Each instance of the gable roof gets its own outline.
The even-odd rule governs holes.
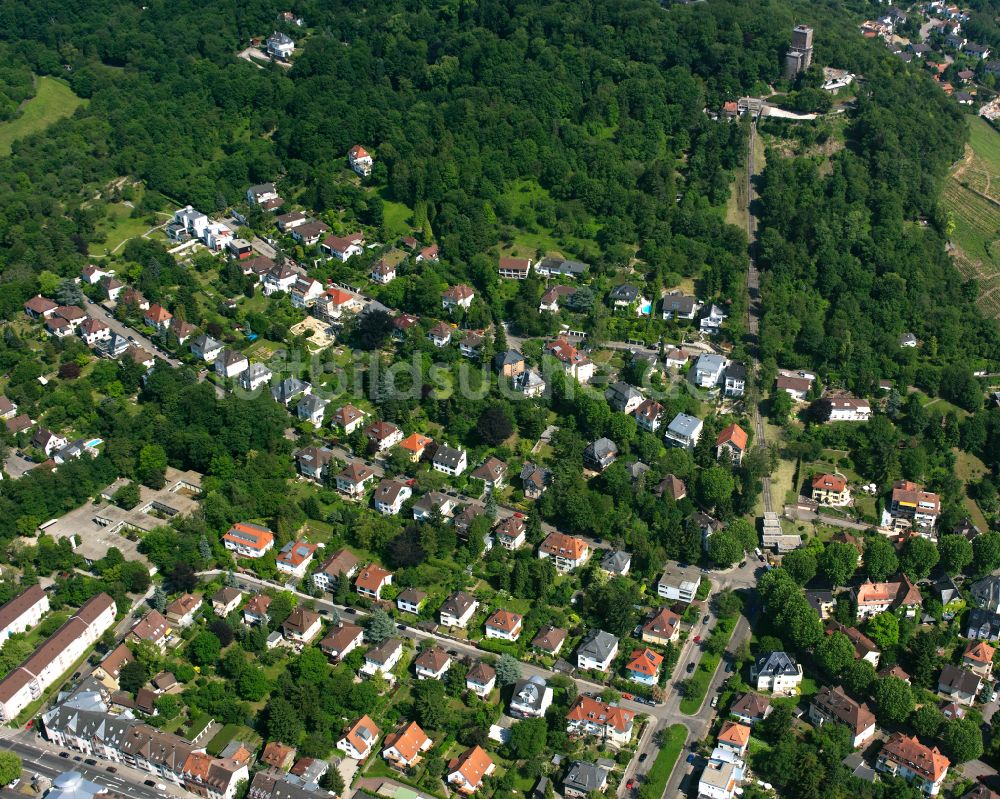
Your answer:
[[[498,609],[486,620],[486,627],[495,629],[510,634],[521,625],[523,618],[521,615],[502,609]]]
[[[883,747],[880,753],[880,757],[884,757],[905,765],[912,770],[924,777],[936,782],[942,778],[950,765],[950,760],[942,754],[936,747],[930,748],[924,745],[916,738],[898,732],[893,734]]]
[[[531,642],[531,646],[549,652],[555,652],[567,638],[568,634],[566,630],[549,625],[544,625],[538,632]]]
[[[470,788],[474,789],[479,786],[483,778],[493,765],[493,761],[484,749],[477,744],[449,763],[449,773],[461,773]]]
[[[631,711],[624,708],[607,704],[585,695],[579,695],[568,712],[567,717],[570,721],[585,722],[609,726],[622,733],[627,732],[631,726],[635,714]]]
[[[378,565],[373,563],[365,567],[357,576],[355,580],[355,586],[366,590],[373,591],[377,590],[387,578],[391,578],[392,573]]]
[[[748,441],[748,434],[738,425],[734,423],[726,427],[718,436],[716,442],[717,447],[728,444],[731,444],[741,451],[745,451]]]
[[[847,695],[840,686],[833,687],[823,686],[812,701],[822,713],[831,716],[850,728],[853,733],[857,735],[875,725],[876,719],[866,703],[859,703]]]
[[[681,621],[681,617],[669,609],[664,607],[659,610],[643,627],[643,632],[650,635],[667,638],[671,637],[678,628]]]
[[[747,692],[738,698],[730,708],[730,712],[736,715],[753,719],[763,719],[769,709],[770,703],[770,698],[753,692]]]

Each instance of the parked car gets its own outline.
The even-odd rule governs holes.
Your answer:
[[[693,672],[695,668],[695,664],[694,662],[690,662],[687,666],[685,671],[689,674]]]
[[[702,620],[702,624],[708,624],[710,620],[710,614],[706,614],[703,618]]]
[[[635,699],[634,695],[630,693],[626,692],[622,692],[621,696],[625,699],[630,701]]]
[[[59,757],[68,759],[71,755],[67,752],[63,751],[59,753]]]
[[[639,755],[638,762],[642,763],[643,762],[647,759],[648,755],[648,753],[644,752]]]
[[[627,780],[626,787],[625,785],[626,789],[630,790],[635,786],[636,782],[634,778]]]
[[[719,698],[717,694],[712,698],[711,705],[712,708],[716,708],[718,705]]]
[[[84,760],[84,763],[87,765],[93,766],[97,765],[97,761],[95,759],[89,758]]]
[[[149,787],[153,787],[156,785],[155,781],[146,779],[143,784]]]
[[[694,764],[696,759],[696,755],[692,753],[687,756],[686,761],[686,762],[690,764]]]
[[[117,773],[117,768],[113,766],[108,766],[104,769],[109,773],[113,773],[111,774]]]
[[[701,637],[700,635],[696,635],[693,640],[694,640],[695,643],[700,643],[701,641]]]

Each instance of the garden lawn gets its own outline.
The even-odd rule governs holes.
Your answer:
[[[72,115],[79,106],[84,105],[89,101],[77,96],[64,81],[51,77],[43,76],[37,79],[36,96],[25,102],[20,116],[13,120],[0,124],[0,156],[9,155],[15,141],[41,131],[60,119]]]
[[[663,734],[661,746],[653,763],[646,776],[644,792],[649,791],[647,795],[658,797],[664,794],[667,783],[674,768],[687,738],[687,730],[682,724],[675,724],[666,729]]]

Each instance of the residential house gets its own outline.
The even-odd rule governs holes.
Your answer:
[[[697,444],[704,426],[703,421],[693,416],[679,412],[669,424],[665,432],[666,441],[668,445],[693,450]]]
[[[612,306],[617,309],[626,309],[634,306],[638,312],[647,313],[641,309],[649,307],[649,302],[642,296],[639,288],[630,284],[620,284],[612,289],[609,296]]]
[[[275,769],[282,771],[288,771],[294,763],[296,753],[294,748],[278,741],[270,741],[265,746],[260,758],[261,762]]]
[[[529,499],[539,499],[552,481],[552,475],[551,471],[530,462],[525,462],[522,466],[520,477],[525,497]]]
[[[437,645],[433,645],[419,653],[414,661],[415,672],[418,680],[431,679],[441,680],[451,666],[452,660],[446,651]]]
[[[358,233],[352,235],[342,236],[329,235],[325,237],[320,245],[320,250],[334,259],[344,262],[355,256],[360,255],[364,252],[363,246],[364,238],[362,234]]]
[[[479,606],[478,600],[472,595],[463,591],[456,591],[449,596],[439,610],[440,625],[450,628],[458,627],[462,629],[466,628]]]
[[[483,778],[492,774],[497,767],[486,751],[476,744],[456,758],[449,762],[447,781],[459,794],[470,795],[476,792],[481,786]]]
[[[962,658],[962,666],[972,671],[986,680],[991,680],[993,660],[996,651],[994,647],[984,641],[967,643]]]
[[[517,681],[514,686],[508,711],[510,715],[516,718],[543,718],[547,710],[551,705],[554,695],[553,689],[548,686],[544,678],[538,675],[534,675],[529,678],[523,678]]]
[[[427,593],[415,588],[409,587],[400,592],[396,599],[396,606],[402,612],[407,612],[415,615],[420,613],[421,608],[427,597]]]
[[[297,277],[290,289],[291,300],[293,307],[300,308],[310,308],[318,299],[324,295],[324,290],[322,284],[317,280],[313,278],[301,276]]]
[[[490,492],[502,489],[505,484],[508,469],[507,464],[490,455],[479,467],[472,472],[470,476],[474,479],[480,480],[484,482],[486,490]]]
[[[619,550],[608,550],[602,559],[600,565],[601,571],[610,577],[619,576],[626,576],[629,572],[631,564],[631,557],[630,553]]]
[[[350,580],[357,572],[360,562],[354,554],[342,548],[327,558],[312,576],[313,584],[320,590],[330,592],[335,590],[341,578]]]
[[[65,338],[73,334],[73,327],[71,323],[62,317],[53,316],[45,320],[44,325],[48,334],[56,338]]]
[[[498,265],[498,273],[501,278],[508,279],[525,280],[529,276],[532,265],[531,259],[510,257],[500,257]]]
[[[572,799],[585,799],[596,794],[604,794],[608,786],[608,776],[611,771],[607,767],[594,763],[577,760],[572,763],[563,780],[563,795]]]
[[[320,643],[321,650],[336,661],[341,661],[362,643],[363,637],[363,629],[351,623],[341,621],[330,628]]]
[[[383,515],[399,515],[403,505],[412,495],[412,488],[408,483],[397,480],[383,479],[376,488],[373,496],[374,508]]]
[[[428,339],[437,347],[443,347],[448,345],[451,341],[453,329],[447,322],[440,321],[431,327],[428,333]]]
[[[322,482],[334,457],[334,453],[328,448],[307,447],[294,453],[298,468],[301,475],[317,482]]]
[[[864,619],[890,610],[895,611],[902,610],[909,617],[913,617],[922,605],[922,596],[916,587],[904,573],[896,580],[878,583],[874,583],[868,580],[852,590],[852,596],[857,606],[857,619]]]
[[[687,364],[691,357],[690,353],[678,348],[673,348],[667,351],[665,358],[665,364],[667,368],[681,369]]]
[[[585,467],[601,473],[616,460],[618,455],[618,446],[608,438],[600,438],[588,445],[584,450],[583,459]]]
[[[439,255],[439,247],[437,244],[433,244],[426,247],[422,248],[415,258],[415,262],[419,263],[425,261],[433,263],[436,263],[440,260]]]
[[[651,643],[661,646],[677,643],[681,629],[681,617],[667,608],[661,608],[642,626],[641,640],[646,643]]]
[[[375,282],[382,285],[386,285],[396,278],[397,274],[396,267],[389,264],[383,259],[381,259],[373,265],[372,270],[369,277]]]
[[[803,677],[802,666],[795,661],[787,652],[775,651],[759,656],[751,667],[751,682],[758,691],[766,690],[776,694],[785,693],[790,695],[796,693]]]
[[[493,667],[481,661],[479,661],[466,673],[466,688],[474,693],[481,698],[487,698],[496,685],[496,672]]]
[[[823,686],[809,705],[809,720],[816,727],[828,722],[841,724],[850,731],[854,748],[862,747],[874,736],[876,720],[874,715],[865,703],[860,703],[846,695],[841,687]]]
[[[336,476],[337,491],[353,499],[358,500],[362,498],[370,482],[374,479],[375,473],[372,468],[360,461],[353,461],[345,466],[343,470]]]
[[[990,575],[972,584],[970,592],[973,603],[978,607],[989,611],[995,614],[1000,614],[1000,575]]]
[[[175,628],[187,628],[194,623],[195,617],[202,604],[202,598],[196,596],[186,592],[165,607],[165,619]]]
[[[746,724],[725,720],[717,736],[717,745],[724,750],[728,750],[741,759],[745,757],[751,734],[751,727]]]
[[[525,372],[526,368],[526,364],[524,356],[517,350],[509,349],[494,356],[492,363],[494,370],[502,377],[511,378],[515,378]]]
[[[723,356],[712,353],[706,353],[698,357],[690,373],[692,381],[696,387],[711,390],[717,388],[723,381],[723,375],[728,361]]]
[[[840,632],[850,640],[855,649],[855,660],[867,660],[874,668],[878,668],[880,657],[880,652],[877,645],[868,637],[855,627],[848,627],[831,618],[826,624],[826,633]]]
[[[931,748],[924,745],[915,737],[896,732],[892,734],[879,752],[876,762],[876,770],[898,776],[915,785],[925,794],[936,796],[939,792],[948,772],[950,761],[936,747]]]
[[[18,408],[18,405],[5,396],[0,396],[0,420],[9,420],[16,416]]]
[[[301,245],[309,247],[316,245],[322,239],[326,237],[330,230],[329,226],[322,222],[314,220],[310,220],[294,227],[291,231],[292,238]]]
[[[632,736],[634,713],[629,710],[594,699],[586,695],[582,694],[577,696],[567,715],[567,733],[594,736],[614,745],[621,746],[628,744]]]
[[[269,382],[273,375],[272,371],[267,367],[260,363],[250,363],[246,370],[239,374],[238,379],[238,383],[243,390],[249,392],[254,392]]]
[[[337,748],[342,751],[351,759],[361,761],[366,759],[377,742],[380,732],[379,728],[367,715],[363,715],[360,719],[351,726],[337,743]]]
[[[448,517],[453,514],[457,503],[452,497],[437,491],[430,491],[418,499],[412,506],[413,519],[417,521],[425,521],[433,517],[435,513],[443,517]]]
[[[659,678],[660,668],[664,657],[648,648],[633,650],[625,667],[626,672],[630,680],[649,686],[655,686]]]
[[[298,419],[311,423],[315,428],[319,428],[323,426],[327,407],[330,405],[330,401],[319,397],[313,394],[306,394],[300,399],[296,405],[296,414]]]
[[[390,422],[381,421],[377,421],[366,427],[364,432],[369,441],[373,444],[376,452],[382,453],[401,442],[403,438],[403,433],[398,427]]]
[[[619,639],[613,635],[598,629],[591,629],[584,637],[577,648],[577,666],[582,669],[591,669],[603,672],[607,672],[618,653]]]
[[[400,442],[399,446],[408,453],[411,462],[416,463],[422,458],[425,450],[429,445],[433,443],[432,439],[418,433],[412,433]]]
[[[144,323],[149,327],[155,328],[158,332],[164,332],[168,329],[169,323],[174,316],[159,304],[153,303],[144,314]]]
[[[226,379],[230,379],[234,378],[249,368],[249,362],[246,356],[239,352],[229,349],[224,349],[217,358],[214,365],[215,373]]]
[[[178,345],[183,345],[194,333],[197,329],[196,326],[180,318],[174,317],[169,324],[169,329],[177,341]]]
[[[519,638],[523,628],[523,617],[519,614],[498,608],[485,622],[485,637],[499,639],[514,642]]]
[[[105,687],[112,691],[119,691],[119,676],[122,668],[136,659],[126,644],[122,643],[104,657],[91,675],[102,683]]]
[[[297,211],[287,213],[275,216],[275,222],[280,232],[287,234],[293,229],[302,225],[308,221],[308,217],[305,213]]]
[[[361,675],[372,676],[379,674],[387,678],[391,678],[391,671],[398,663],[402,657],[403,649],[401,642],[397,639],[391,638],[370,649],[365,653],[365,662],[361,669]]]
[[[691,603],[695,599],[701,580],[701,574],[697,567],[693,566],[684,567],[674,564],[668,564],[665,569],[657,585],[657,592],[659,596],[667,600]]]
[[[743,761],[717,749],[712,754],[720,757],[710,757],[699,779],[697,794],[700,799],[733,799],[742,782],[745,775],[745,765]]]
[[[846,478],[841,475],[824,473],[815,476],[811,483],[811,498],[820,505],[837,506],[845,505],[850,502],[851,497]]]
[[[342,430],[345,435],[350,435],[359,427],[363,424],[366,414],[355,406],[349,404],[336,408],[333,414],[333,422]]]
[[[668,474],[664,478],[654,489],[654,494],[659,500],[666,496],[675,501],[678,502],[686,497],[686,486],[684,482],[672,474]]]
[[[266,49],[268,54],[273,58],[286,61],[290,59],[295,47],[294,42],[290,37],[283,33],[276,31],[269,36],[266,41]],[[262,204],[262,202],[272,198],[266,195],[252,204]],[[248,199],[251,195],[250,192],[262,187],[252,187],[248,192]],[[264,186],[270,186],[273,190],[273,184],[264,184]]]
[[[370,564],[359,572],[355,580],[355,590],[359,595],[377,600],[381,600],[381,592],[384,587],[391,584],[393,577],[392,573],[375,564]]]
[[[254,524],[238,522],[232,526],[223,537],[223,542],[226,549],[236,553],[238,557],[253,558],[262,558],[274,545],[274,533],[268,529]]]
[[[730,713],[743,723],[752,726],[765,719],[772,709],[770,705],[770,698],[753,692],[748,692],[740,696],[730,707]]]
[[[667,320],[674,319],[693,320],[697,312],[701,306],[695,297],[682,294],[683,293],[670,293],[665,296],[662,301],[662,319]]]
[[[573,260],[565,260],[553,257],[546,257],[534,265],[534,269],[537,275],[541,277],[559,277],[574,278],[583,276],[589,267],[588,264]]]
[[[979,674],[947,663],[942,669],[938,682],[938,692],[947,696],[959,703],[970,706],[974,704],[983,684],[983,677]]]
[[[546,624],[541,627],[531,642],[531,647],[552,656],[558,655],[568,635],[567,631],[560,628],[553,627],[552,625]]]
[[[101,320],[92,317],[88,317],[77,327],[77,332],[80,337],[87,346],[92,348],[97,346],[102,342],[110,340],[112,332],[109,326]]]
[[[584,564],[590,555],[589,545],[585,540],[557,532],[551,532],[543,541],[539,548],[538,557],[542,559],[552,558],[558,572],[566,573]]]
[[[465,450],[453,448],[442,443],[438,448],[433,457],[432,462],[432,466],[433,470],[444,473],[455,478],[462,473],[467,467],[467,453]]]
[[[523,518],[519,515],[512,515],[500,521],[494,529],[494,535],[498,543],[505,549],[509,551],[514,551],[520,548],[526,541],[526,525]]]
[[[300,580],[305,576],[317,548],[316,544],[309,543],[304,541],[289,541],[282,548],[276,557],[276,566],[278,571]]]
[[[990,611],[979,608],[973,608],[970,612],[966,621],[966,636],[974,640],[997,641],[1000,637],[1000,616]]]
[[[545,352],[559,361],[565,373],[581,383],[587,383],[593,376],[596,368],[594,363],[585,355],[570,344],[564,339],[558,339],[546,345]]]
[[[301,277],[300,273],[294,269],[287,263],[273,265],[273,267],[261,277],[264,296],[271,296],[278,292],[289,294],[297,282]],[[305,307],[304,304],[299,304],[295,307]]]
[[[828,413],[827,420],[831,422],[844,421],[869,421],[871,414],[871,407],[867,400],[847,396],[828,398],[820,401],[822,408]]]
[[[212,595],[211,600],[213,611],[216,615],[224,618],[238,608],[244,595],[243,592],[236,588],[227,586],[220,589]]]
[[[742,363],[732,361],[727,366],[723,374],[723,395],[730,398],[738,398],[743,396],[745,392],[747,373],[746,368]]]
[[[922,487],[912,482],[904,480],[898,480],[894,482],[891,498],[890,512],[895,519],[911,520],[916,527],[927,529],[933,529],[940,513],[940,497],[935,493],[924,491]]]
[[[348,150],[348,161],[351,168],[361,177],[369,177],[373,168],[373,159],[363,146],[355,144]]]
[[[442,294],[442,308],[446,310],[451,311],[456,308],[460,308],[467,311],[471,306],[475,293],[472,288],[465,284],[460,284],[445,290]]]
[[[644,396],[636,387],[621,381],[612,384],[605,392],[605,397],[612,409],[621,413],[632,414],[645,400]]]
[[[322,626],[320,614],[301,606],[297,606],[282,624],[282,633],[286,639],[304,644],[309,644],[320,633]]]
[[[68,440],[64,437],[57,434],[46,428],[40,427],[34,434],[31,440],[31,445],[45,453],[46,456],[50,456],[55,452],[68,445]]]
[[[664,408],[662,405],[654,400],[648,399],[641,403],[632,411],[632,415],[636,420],[638,427],[647,432],[654,432],[659,429],[662,423]]]
[[[737,424],[733,423],[726,427],[718,436],[716,442],[716,455],[718,460],[725,459],[732,463],[740,465],[748,443],[748,434]]]
[[[155,610],[150,610],[134,625],[126,636],[126,640],[132,642],[146,642],[151,644],[162,652],[166,650],[166,644],[171,632],[168,622],[161,613]]]
[[[204,334],[194,339],[190,345],[190,351],[196,357],[207,363],[214,363],[223,350],[224,346],[221,342],[206,334]]]
[[[576,294],[577,288],[573,286],[556,285],[550,287],[545,291],[540,299],[539,312],[557,313],[559,309],[559,301]]]
[[[268,611],[273,598],[265,594],[257,594],[251,598],[243,608],[243,622],[249,626],[268,624],[270,619]]]
[[[727,314],[718,306],[713,303],[702,308],[699,317],[699,328],[702,333],[706,335],[716,335],[719,331],[723,323],[727,318]]]
[[[942,575],[934,584],[933,588],[942,606],[943,611],[942,615],[945,620],[950,620],[965,607],[965,599],[953,578],[947,575]]]
[[[810,376],[791,376],[779,375],[776,380],[776,391],[784,391],[790,395],[792,399],[798,402],[805,402],[814,379]]]

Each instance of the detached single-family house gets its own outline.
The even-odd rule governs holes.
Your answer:
[[[462,473],[467,467],[467,451],[458,449],[442,444],[437,449],[432,460],[432,466],[433,470],[444,473],[455,478]]]
[[[460,284],[445,290],[442,294],[442,308],[449,311],[458,308],[468,310],[471,306],[475,293],[472,288],[465,284]]]
[[[446,651],[437,645],[433,645],[419,653],[414,661],[415,672],[418,680],[431,679],[441,680],[451,666],[452,660]]]
[[[947,696],[958,703],[969,706],[973,705],[983,685],[983,679],[979,674],[948,663],[942,669],[938,682],[938,692]]]
[[[213,611],[216,615],[224,618],[234,611],[240,604],[244,595],[239,589],[232,587],[223,587],[216,592],[211,598]]]
[[[157,303],[153,303],[144,314],[144,322],[148,327],[152,327],[161,332],[166,331],[173,316],[170,312]]]
[[[347,730],[344,735],[337,743],[337,748],[342,751],[350,758],[356,760],[365,760],[371,752],[380,734],[380,730],[368,716],[364,715]]]
[[[336,409],[333,414],[333,422],[343,431],[345,435],[350,435],[359,427],[363,424],[366,414],[361,410],[352,405],[348,404]]]
[[[369,177],[373,168],[373,158],[363,146],[355,144],[348,150],[348,158],[349,164],[352,170],[362,177]]]
[[[246,370],[239,374],[237,379],[240,386],[244,391],[253,392],[265,385],[270,381],[273,375],[272,371],[267,367],[260,363],[255,363],[250,364]]]
[[[362,644],[363,636],[363,631],[361,627],[350,623],[341,621],[330,629],[320,643],[321,650],[336,661],[341,661],[352,651]]]
[[[274,545],[274,533],[268,529],[254,524],[238,522],[223,536],[223,542],[226,549],[235,552],[238,557],[253,558],[262,558]]]
[[[664,646],[669,643],[675,643],[679,638],[681,627],[681,617],[667,608],[661,608],[652,618],[643,625],[641,637],[643,642]]]
[[[701,306],[695,297],[686,295],[679,293],[671,293],[664,297],[662,303],[662,318],[665,320],[676,319],[693,320],[697,312]]]
[[[392,734],[387,737],[383,743],[382,757],[396,768],[403,769],[412,768],[420,762],[423,753],[430,749],[433,743],[416,722],[411,721]]]
[[[937,796],[949,770],[950,760],[935,747],[931,748],[924,745],[916,737],[897,732],[892,734],[879,752],[876,762],[876,770],[901,777],[917,787],[921,792],[931,796]]]
[[[321,616],[316,612],[298,605],[282,624],[282,633],[287,640],[304,644],[309,644],[320,632],[322,627]]]
[[[633,728],[634,715],[632,711],[594,699],[582,694],[577,696],[567,715],[567,732],[572,734],[593,736],[618,746],[626,745],[631,740]]]
[[[362,498],[370,482],[374,479],[375,473],[372,468],[360,461],[353,461],[345,466],[343,470],[336,476],[336,483],[338,491],[347,496],[356,500]]]
[[[284,33],[276,31],[269,36],[266,41],[266,49],[268,54],[274,58],[285,61],[289,60],[295,48],[294,41]],[[251,201],[255,204],[260,204],[268,199],[274,199],[267,196],[263,196],[258,199]],[[263,187],[252,187],[248,192],[248,199],[252,196],[250,192]],[[264,186],[269,186],[272,193],[274,188],[273,184],[264,184]]]
[[[239,352],[229,349],[224,349],[217,357],[214,365],[215,373],[226,379],[231,379],[236,377],[245,371],[249,368],[249,362],[246,356]]]
[[[534,675],[526,679],[522,679],[515,683],[510,704],[508,710],[511,716],[518,718],[542,718],[552,703],[554,694],[553,689],[547,685],[545,679],[538,675]]]
[[[456,591],[448,597],[439,610],[440,625],[450,628],[466,628],[479,606],[478,600],[472,595],[463,591]]]
[[[507,464],[494,457],[489,456],[483,463],[472,472],[470,476],[475,479],[483,481],[487,491],[501,490],[505,484],[508,469]]]
[[[296,414],[299,419],[310,423],[317,428],[323,427],[327,408],[330,404],[330,401],[317,396],[313,394],[307,394],[300,399],[296,405]]]
[[[730,708],[730,714],[743,723],[752,726],[764,720],[771,712],[770,698],[753,692],[748,692],[737,698]]]
[[[600,438],[588,445],[584,451],[583,456],[584,464],[586,467],[595,471],[602,472],[612,464],[617,459],[618,453],[618,448],[616,444],[608,438]]]
[[[665,432],[665,437],[668,445],[692,450],[697,444],[704,426],[703,421],[693,416],[679,412],[669,424]]]
[[[447,782],[459,793],[466,795],[474,794],[481,786],[483,778],[492,774],[496,768],[495,764],[485,750],[476,745],[466,751],[458,757],[449,762]]]
[[[362,245],[364,241],[362,234],[358,233],[353,235],[343,236],[327,235],[320,245],[320,250],[334,259],[345,262],[354,256],[363,254],[364,250]]]
[[[860,703],[846,695],[841,687],[823,686],[810,704],[809,711],[810,722],[816,727],[828,722],[841,724],[850,731],[854,748],[861,747],[874,736],[876,720],[874,715],[865,703]]]
[[[811,482],[811,498],[816,502],[822,505],[837,506],[847,504],[850,500],[850,493],[846,479],[841,475],[825,473],[816,475]]]
[[[551,532],[543,541],[539,548],[538,557],[542,559],[552,558],[558,572],[566,573],[584,564],[589,557],[590,553],[589,545],[585,540],[558,532]]]
[[[354,554],[345,549],[341,549],[326,559],[312,576],[313,583],[320,590],[330,592],[336,590],[340,579],[350,580],[357,572],[360,562]]]
[[[565,373],[581,383],[586,383],[593,377],[596,367],[594,363],[585,355],[564,339],[558,339],[546,345],[545,353],[553,357],[560,362]]]
[[[631,680],[647,686],[654,686],[658,683],[660,667],[663,661],[663,656],[647,648],[633,650],[625,667],[626,672]]]
[[[802,667],[787,652],[775,651],[760,656],[751,666],[751,682],[758,691],[766,690],[776,694],[792,694],[797,691],[803,677]]]
[[[531,642],[531,647],[552,656],[558,655],[568,635],[566,630],[547,624],[542,626]]]
[[[735,464],[741,464],[748,442],[748,434],[737,424],[733,423],[726,427],[718,436],[716,442],[716,456],[719,461],[725,459]]]
[[[605,397],[612,409],[621,413],[632,414],[645,400],[643,394],[635,387],[627,383],[620,381],[612,384],[605,392]]]
[[[525,280],[529,276],[532,265],[532,259],[511,257],[500,257],[498,265],[498,273],[501,278],[508,279]]]
[[[398,610],[416,615],[420,613],[421,608],[427,598],[427,594],[419,589],[409,587],[400,592],[396,599],[396,605]]]
[[[713,303],[702,308],[700,315],[699,328],[702,333],[706,335],[716,335],[719,331],[723,323],[727,318],[727,314],[718,306]]]
[[[748,725],[727,720],[723,722],[717,737],[717,745],[723,749],[728,751],[740,758],[744,758],[749,744],[751,729]]]
[[[599,629],[592,629],[585,636],[577,648],[577,666],[582,669],[591,669],[604,672],[608,671],[612,662],[618,653],[619,639],[611,634]]]
[[[360,571],[355,580],[355,589],[358,594],[376,600],[381,599],[381,592],[384,587],[392,583],[393,574],[376,564],[370,564]]]
[[[303,541],[289,541],[282,548],[276,557],[276,565],[279,572],[299,579],[303,578],[311,563],[317,547],[317,545]]]
[[[193,355],[207,363],[214,363],[224,349],[224,345],[219,341],[206,334],[204,334],[195,338],[190,345],[190,350]]]
[[[687,603],[694,601],[701,579],[701,575],[697,567],[693,566],[684,567],[674,564],[668,564],[665,569],[657,585],[657,592],[660,597],[673,601],[681,601]]]
[[[403,433],[398,427],[390,422],[381,421],[377,421],[366,427],[364,432],[369,441],[374,445],[376,452],[382,453],[401,442],[403,438]]]
[[[197,612],[203,603],[201,598],[189,593],[185,593],[166,606],[164,613],[167,620],[175,627],[185,628],[193,624]]]
[[[365,653],[365,662],[359,672],[365,676],[372,676],[380,674],[387,678],[391,677],[391,671],[402,658],[403,650],[402,643],[397,639],[391,638],[370,649]]]
[[[268,624],[270,619],[268,611],[273,598],[265,594],[259,594],[252,597],[243,608],[243,619],[245,624],[249,626]]]
[[[601,764],[577,760],[572,763],[563,780],[563,795],[572,799],[585,799],[593,794],[604,794],[608,786],[608,777],[610,773],[610,769]]]
[[[377,486],[373,495],[373,502],[376,510],[383,515],[399,515],[403,505],[412,495],[412,489],[408,483],[397,480],[383,479]]]
[[[466,679],[466,688],[474,693],[481,698],[487,697],[492,691],[496,683],[496,673],[493,667],[481,661],[479,661],[467,672]]]
[[[644,431],[652,433],[657,431],[662,425],[664,409],[664,406],[652,399],[647,399],[641,403],[632,411],[632,415],[636,420],[637,426]]]
[[[485,622],[485,638],[494,638],[514,642],[519,638],[523,628],[523,617],[519,614],[498,608]]]

